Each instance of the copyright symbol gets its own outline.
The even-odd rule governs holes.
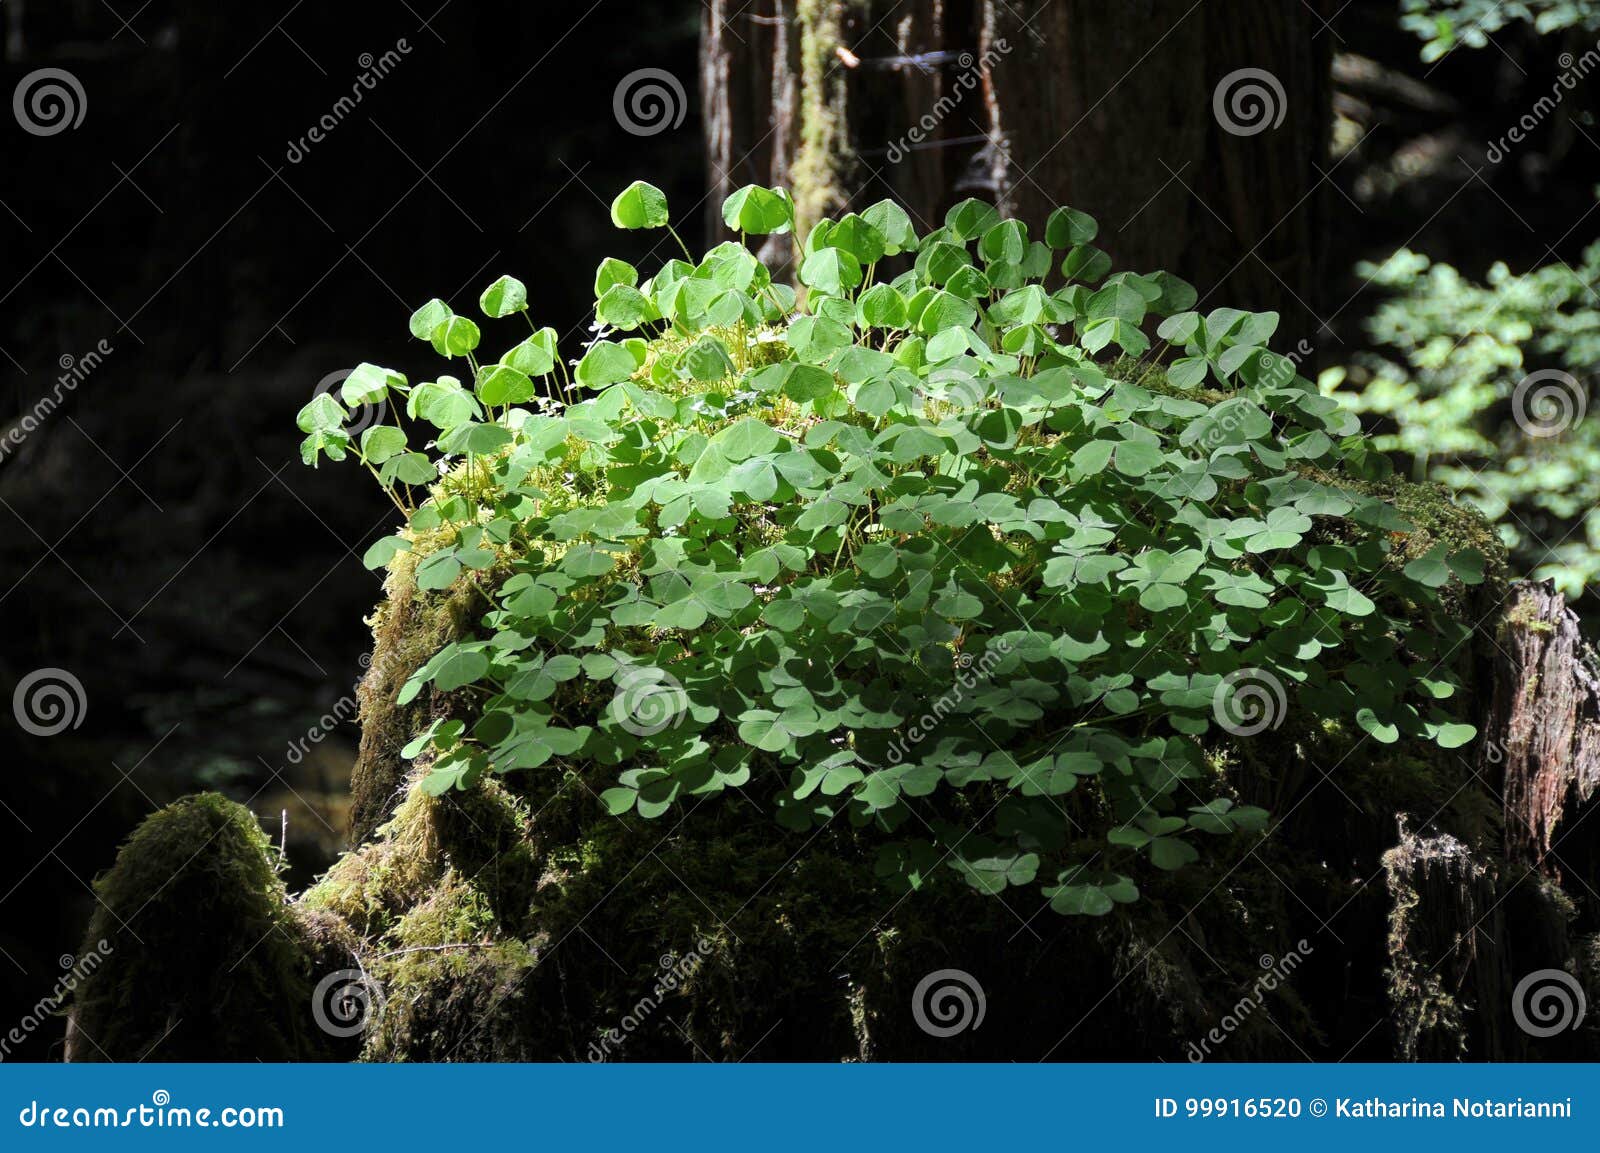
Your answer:
[[[1309,1112],[1314,1117],[1321,1117],[1326,1115],[1328,1107],[1326,1100],[1319,1098],[1313,1098],[1309,1104]]]

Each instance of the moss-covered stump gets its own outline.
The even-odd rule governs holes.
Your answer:
[[[1488,639],[1489,669],[1483,703],[1487,721],[1458,789],[1481,812],[1465,842],[1447,834],[1401,833],[1399,844],[1383,856],[1389,894],[1389,981],[1396,1028],[1396,1054],[1407,1059],[1549,1060],[1593,1058],[1600,1049],[1600,1034],[1581,1010],[1597,983],[1593,964],[1594,880],[1600,836],[1583,822],[1600,779],[1600,670],[1562,596],[1549,586],[1524,582],[1510,589]]]
[[[1395,973],[1431,967],[1449,948],[1424,939],[1413,896],[1371,884],[1395,840],[1395,814],[1410,813],[1470,850],[1495,857],[1504,826],[1497,797],[1464,757],[1431,747],[1381,746],[1316,717],[1291,715],[1278,730],[1213,750],[1217,777],[1286,821],[1212,872],[1175,873],[1137,905],[1108,920],[1072,919],[982,896],[940,874],[910,894],[887,889],[873,871],[870,838],[842,827],[802,836],[773,828],[753,790],[744,802],[696,807],[670,828],[607,815],[594,799],[604,775],[516,774],[471,793],[429,798],[416,784],[427,766],[405,766],[397,746],[428,717],[471,714],[446,696],[397,711],[390,678],[369,696],[366,723],[388,735],[381,746],[364,746],[362,780],[412,781],[369,793],[364,810],[387,820],[376,837],[345,858],[300,903],[351,926],[362,960],[385,994],[365,1038],[369,1059],[711,1059],[1208,1058],[1481,1054],[1484,1043],[1461,1041],[1480,1006],[1409,992]],[[1507,594],[1503,556],[1488,525],[1435,488],[1390,482],[1378,487],[1417,527],[1401,547],[1402,563],[1443,542],[1484,552],[1490,578],[1475,589],[1452,590],[1446,609],[1468,624],[1493,619]],[[377,622],[374,669],[413,669],[442,638],[471,627],[462,593],[418,595],[398,567]],[[940,1037],[936,973],[957,968],[983,990],[982,1026]],[[1495,670],[1488,636],[1451,656],[1474,698]]]
[[[1181,1059],[1185,1041],[1225,1015],[1260,974],[1257,955],[1283,914],[1272,894],[1252,911],[1230,899],[1206,902],[1179,926],[1153,901],[1124,919],[1062,921],[1052,913],[1012,907],[938,878],[904,898],[877,883],[865,845],[845,830],[812,838],[776,835],[747,814],[708,806],[669,832],[609,816],[572,782],[544,798],[520,796],[496,782],[474,794],[432,798],[416,787],[375,841],[348,855],[300,901],[303,907],[338,916],[360,936],[362,962],[382,989],[382,1010],[372,1018],[365,1055],[371,1059],[700,1060],[921,1060],[1128,1056],[1132,1037]],[[925,977],[950,968],[969,974],[984,991],[983,1025],[947,1038],[928,1032],[921,1022],[939,1025],[933,985],[916,996]],[[1293,1052],[1264,1015],[1233,1040],[1233,1056],[1287,1056]],[[1303,1024],[1300,1001],[1286,988],[1269,1002],[1281,1023]],[[1204,959],[1195,942],[1235,963]],[[1182,899],[1195,904],[1204,891],[1197,887]]]
[[[666,824],[610,815],[595,799],[615,768],[518,773],[436,799],[419,786],[429,767],[400,753],[414,731],[439,716],[474,720],[469,698],[435,692],[399,709],[396,688],[445,640],[474,630],[483,595],[467,582],[439,594],[415,590],[409,553],[392,567],[363,698],[365,734],[354,789],[363,842],[294,903],[287,900],[261,830],[243,809],[208,794],[161,811],[134,835],[98,888],[103,904],[89,932],[114,944],[112,959],[77,995],[74,1058],[362,1058],[374,1060],[790,1060],[1463,1058],[1593,1056],[1596,1033],[1588,1027],[1546,1042],[1518,1030],[1509,997],[1525,972],[1552,967],[1594,984],[1600,916],[1581,887],[1513,864],[1500,778],[1462,751],[1374,742],[1320,717],[1291,713],[1279,728],[1209,749],[1215,783],[1276,816],[1268,836],[1238,839],[1209,867],[1147,878],[1141,901],[1105,918],[1063,918],[1044,907],[980,895],[949,871],[934,869],[915,892],[892,888],[874,869],[875,838],[842,822],[802,834],[778,828],[757,784]],[[1428,489],[1390,483],[1385,492],[1418,527],[1407,554],[1442,538],[1485,550],[1491,579],[1446,606],[1467,623],[1505,618],[1499,637],[1486,625],[1452,657],[1480,716],[1510,676],[1506,628],[1542,639],[1549,605],[1534,615],[1504,582],[1501,557],[1484,522]],[[1517,762],[1539,761],[1575,804],[1587,794],[1553,745],[1543,751],[1513,740]],[[967,824],[1000,794],[974,788],[932,815]],[[362,1000],[333,1023],[315,993],[356,984]],[[1541,659],[1519,693],[1550,694],[1558,671]],[[1420,831],[1396,838],[1397,813]],[[978,1027],[945,1028],[956,1014]]]
[[[214,792],[182,799],[146,819],[122,847],[112,868],[95,883],[97,903],[82,953],[97,949],[107,959],[78,986],[73,1000],[70,1059],[87,1061],[335,1059],[349,1051],[316,1027],[310,1008],[314,973],[336,962],[354,940],[341,923],[295,912],[276,873],[267,838],[249,811]]]
[[[1402,822],[1399,844],[1383,856],[1391,900],[1388,941],[1390,994],[1394,1013],[1396,1056],[1408,1060],[1592,1060],[1597,1049],[1594,1029],[1560,1028],[1543,1037],[1529,1030],[1544,1025],[1533,992],[1540,982],[1521,983],[1532,974],[1562,974],[1579,988],[1585,978],[1569,937],[1569,924],[1579,912],[1557,884],[1502,861],[1481,857],[1450,835],[1425,836],[1408,832]]]

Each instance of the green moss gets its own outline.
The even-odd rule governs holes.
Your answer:
[[[357,844],[371,837],[402,799],[409,766],[399,752],[443,704],[427,694],[405,707],[394,704],[400,689],[411,674],[444,645],[470,628],[481,607],[482,593],[465,577],[452,589],[432,594],[416,589],[415,568],[427,551],[425,541],[417,541],[415,548],[394,557],[385,581],[385,598],[368,621],[373,630],[374,648],[370,664],[357,692],[363,736],[352,776],[352,831]]]
[[[671,828],[607,814],[594,795],[614,781],[616,766],[595,765],[579,774],[556,763],[435,799],[417,787],[429,764],[403,762],[398,749],[433,716],[473,717],[471,695],[427,697],[402,710],[391,703],[406,677],[448,640],[473,631],[485,601],[467,579],[445,593],[418,593],[412,576],[429,540],[391,565],[386,601],[374,616],[375,658],[362,690],[364,737],[355,786],[362,847],[344,857],[289,910],[255,823],[217,798],[197,798],[140,840],[137,862],[188,855],[220,826],[231,849],[196,859],[251,878],[224,886],[239,902],[217,912],[238,939],[267,937],[243,986],[274,1006],[241,1034],[192,1046],[254,1057],[314,1052],[326,1039],[308,1032],[310,986],[316,974],[357,963],[382,990],[361,1051],[369,1060],[604,1059],[931,1059],[1007,1057],[1006,1038],[1072,1034],[1062,1057],[1115,1056],[1127,1036],[1196,1037],[1227,1015],[1257,975],[1260,954],[1285,952],[1295,912],[1284,909],[1283,886],[1349,899],[1326,874],[1333,857],[1373,861],[1388,843],[1394,811],[1423,812],[1472,845],[1498,837],[1496,808],[1465,780],[1459,758],[1410,747],[1384,748],[1317,717],[1295,716],[1253,740],[1208,745],[1205,778],[1215,793],[1284,811],[1313,779],[1307,765],[1340,765],[1338,786],[1357,806],[1293,842],[1241,844],[1219,890],[1216,871],[1192,870],[1150,878],[1142,902],[1106,921],[1048,919],[1048,940],[1035,929],[1038,912],[976,893],[942,868],[909,895],[887,890],[873,871],[875,839],[842,823],[811,835],[781,833],[751,807],[765,807],[769,782],[753,781],[741,802],[695,807]],[[1503,579],[1504,554],[1480,517],[1429,488],[1320,478],[1391,499],[1418,529],[1395,540],[1402,557],[1419,556],[1439,540],[1484,551],[1493,581]],[[930,1037],[907,1010],[924,976],[947,967],[972,972],[990,993],[991,1028],[957,1039]],[[133,995],[129,978],[82,997],[86,1033],[136,1001],[148,1014],[124,1027],[137,1036],[157,1036],[180,1013]],[[1449,1032],[1457,1013],[1446,990],[1415,974],[1406,998],[1414,1029]],[[977,788],[924,805],[926,817],[971,828],[1002,795]],[[1230,1058],[1295,1056],[1264,1016],[1241,1025],[1226,1049]],[[1313,1011],[1287,986],[1272,1001],[1273,1020],[1304,1040],[1320,1036]],[[1143,387],[1213,403],[1220,395],[1174,390],[1158,370],[1141,373]],[[208,947],[165,935],[146,964]],[[775,425],[793,426],[798,416],[777,396],[765,412]],[[149,895],[119,881],[120,900],[137,908]],[[234,983],[225,967],[205,981]],[[1072,1032],[1092,1012],[1095,1030]],[[504,565],[483,577],[492,588]]]
[[[504,1020],[485,1020],[502,1001],[516,1005],[516,990],[536,959],[531,948],[517,937],[536,879],[531,849],[526,840],[526,815],[506,792],[492,784],[474,793],[436,800],[414,786],[372,842],[343,857],[298,903],[302,909],[338,919],[353,931],[356,951],[378,990],[378,1009],[370,1019],[363,1052],[368,1059],[508,1059],[531,1056],[507,1008]]]
[[[1425,929],[1420,925],[1423,897],[1414,884],[1410,871],[1415,866],[1398,847],[1384,857],[1391,900],[1388,927],[1388,992],[1398,1052],[1407,1059],[1459,1060],[1466,1055],[1468,1043],[1467,1010],[1451,988],[1457,966],[1442,968],[1430,958]]]
[[[1210,387],[1182,388],[1169,382],[1165,366],[1156,360],[1147,361],[1123,354],[1105,368],[1108,378],[1115,379],[1132,380],[1142,387],[1152,392],[1179,399],[1188,400],[1211,406],[1229,398],[1233,394]]]
[[[412,789],[373,841],[341,857],[316,885],[302,896],[300,905],[333,914],[348,923],[357,935],[367,940],[379,938],[406,909],[424,898],[443,871],[442,854],[434,816],[439,803],[419,789]]]
[[[1443,810],[1437,822],[1474,842],[1494,836],[1495,814],[1477,789],[1463,789],[1457,759],[1364,743],[1343,728],[1301,715],[1252,740],[1210,746],[1207,777],[1218,793],[1284,810],[1309,782],[1307,764],[1342,764],[1339,785],[1358,805],[1304,862],[1277,844],[1235,864],[1225,889],[1208,895],[1216,876],[1196,870],[1155,878],[1144,902],[1108,923],[1051,923],[1048,950],[1017,942],[1028,919],[942,870],[906,899],[884,889],[872,871],[874,840],[843,827],[809,837],[780,834],[739,804],[697,808],[671,829],[608,815],[593,798],[615,780],[615,766],[594,766],[581,776],[556,764],[435,801],[415,787],[427,765],[410,766],[409,791],[375,841],[343,859],[305,898],[305,905],[343,917],[360,937],[360,955],[385,989],[385,1005],[364,1051],[372,1059],[564,1058],[651,1059],[740,1059],[759,1042],[790,1058],[836,1059],[982,1056],[985,1037],[936,1044],[905,1012],[912,990],[929,971],[952,966],[981,970],[990,988],[1028,988],[1027,1008],[995,1006],[1014,1036],[1059,1020],[1063,1032],[1095,1005],[1083,988],[1119,987],[1110,1033],[1076,1037],[1072,1056],[1115,1051],[1117,1032],[1139,1029],[1177,1037],[1202,1032],[1226,1014],[1254,978],[1268,941],[1288,949],[1282,884],[1325,887],[1328,852],[1376,861],[1397,810]],[[1320,480],[1391,499],[1418,529],[1395,543],[1403,558],[1420,555],[1439,540],[1484,551],[1493,580],[1504,574],[1503,550],[1476,513],[1455,505],[1437,490],[1324,475]],[[422,598],[445,617],[421,615],[402,564],[379,630],[381,644],[420,664],[452,629],[469,630],[477,602]],[[1263,1016],[1229,1040],[1230,1056],[1295,1056]],[[1271,1008],[1303,1038],[1318,1035],[1311,1009],[1286,987]],[[973,790],[948,800],[941,817],[968,828],[995,799]],[[693,974],[656,999],[662,956],[698,955]],[[1158,369],[1140,374],[1143,387],[1211,404],[1225,395],[1173,389]],[[775,425],[792,426],[796,417],[778,396],[762,414]],[[1212,961],[1196,966],[1185,944],[1200,936]],[[465,709],[465,702],[444,699],[433,710]],[[762,786],[752,785],[747,804],[762,805]]]
[[[1517,599],[1504,617],[1502,623],[1502,628],[1519,628],[1533,633],[1548,634],[1556,631],[1555,625],[1538,617],[1539,608],[1536,602],[1526,599]]]
[[[843,45],[842,30],[843,5],[837,0],[798,0],[795,12],[800,41],[799,142],[791,174],[791,184],[797,215],[796,235],[804,237],[818,220],[841,208],[846,203],[845,182],[848,151],[848,131],[846,119],[845,80],[836,55]]]
[[[530,807],[496,780],[488,780],[479,789],[449,794],[433,807],[442,845],[457,869],[472,882],[495,917],[511,933],[521,933],[531,928],[529,917],[533,897],[545,867],[535,836],[537,830]]]
[[[1445,606],[1472,617],[1473,605],[1500,603],[1510,574],[1507,550],[1493,526],[1479,510],[1456,501],[1446,485],[1435,483],[1413,483],[1395,478],[1381,485],[1369,486],[1369,490],[1389,501],[1416,527],[1398,543],[1398,550],[1406,563],[1425,554],[1437,544],[1444,543],[1452,554],[1469,548],[1478,551],[1485,559],[1485,581],[1470,594],[1455,580],[1444,591]]]
[[[182,799],[145,819],[121,848],[112,868],[94,883],[98,902],[86,936],[91,948],[102,939],[109,944],[109,957],[77,990],[72,1008],[77,1030],[86,1040],[78,1049],[87,1060],[289,1060],[330,1055],[331,1039],[317,1029],[310,1009],[314,957],[336,947],[336,928],[319,934],[292,916],[263,832],[249,811],[213,792]]]
[[[528,1058],[531,1054],[519,1027],[520,990],[537,957],[523,942],[504,936],[486,897],[470,880],[449,869],[426,898],[399,918],[369,962],[382,994],[380,1010],[373,1019],[364,1054],[370,1060],[455,1060]]]

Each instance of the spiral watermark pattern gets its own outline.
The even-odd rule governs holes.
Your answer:
[[[32,135],[44,137],[56,135],[79,126],[86,115],[87,99],[82,85],[72,73],[58,68],[42,68],[29,73],[20,80],[14,92],[13,107],[15,117],[22,128]]]
[[[1579,1026],[1586,1015],[1586,998],[1582,985],[1571,975],[1561,969],[1543,969],[1529,973],[1518,982],[1512,993],[1512,1015],[1517,1026],[1532,1037],[1546,1038]]]
[[[1547,369],[1528,374],[1514,389],[1512,403],[1514,420],[1526,435],[1540,439],[1556,437],[1582,422],[1586,413],[1587,399],[1585,389],[1573,375],[1559,370]]]
[[[947,367],[933,371],[917,388],[925,407],[931,402],[937,402],[950,407],[960,414],[972,413],[983,407],[988,398],[990,386],[987,380],[980,379],[969,372],[955,367]]]
[[[84,687],[77,677],[65,669],[49,667],[31,672],[19,682],[13,694],[13,713],[20,727],[31,735],[47,737],[80,727],[86,714],[87,702]]]
[[[960,969],[941,969],[928,974],[917,984],[912,997],[912,1014],[919,1028],[931,1036],[946,1038],[968,1030],[976,1030],[981,1024],[986,1012],[986,996],[979,982],[970,974]]]
[[[1252,667],[1236,670],[1222,679],[1213,695],[1213,715],[1219,725],[1234,736],[1249,737],[1280,726],[1287,712],[1286,692],[1281,681],[1272,673]]]
[[[683,84],[671,73],[661,68],[642,68],[629,73],[616,86],[613,96],[613,111],[618,124],[630,134],[643,137],[653,136],[681,126],[687,111],[687,98]]]
[[[681,724],[689,703],[680,681],[653,665],[626,669],[618,674],[616,691],[611,704],[612,715],[624,730],[637,737],[651,736]]]
[[[387,397],[352,408],[347,407],[349,415],[343,427],[353,440],[358,439],[363,432],[386,421],[388,413]],[[313,397],[328,394],[343,405],[340,389],[343,383],[355,369],[341,369],[322,378],[315,387]]]
[[[360,968],[336,970],[321,979],[312,994],[312,1012],[318,1027],[331,1036],[339,1038],[353,1037],[365,1030],[369,1022],[383,1010],[383,995],[378,983]]]
[[[1229,73],[1220,80],[1213,92],[1213,114],[1220,126],[1228,133],[1237,136],[1252,136],[1281,125],[1287,113],[1287,99],[1282,84],[1272,73],[1260,68],[1241,68]]]

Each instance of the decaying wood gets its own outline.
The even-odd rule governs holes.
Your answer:
[[[1585,818],[1600,777],[1600,680],[1594,655],[1582,639],[1577,618],[1552,586],[1528,582],[1515,586],[1497,629],[1485,724],[1476,751],[1478,779],[1503,799],[1504,853],[1470,848],[1455,837],[1409,832],[1402,816],[1399,843],[1382,858],[1389,893],[1388,976],[1396,1057],[1409,1060],[1497,1060],[1583,1056],[1594,1037],[1584,1032],[1537,1038],[1517,1025],[1511,1006],[1519,980],[1542,971],[1579,972],[1586,952],[1584,919],[1560,882],[1564,868],[1586,889],[1582,877],[1594,860],[1591,838],[1579,837],[1557,852]]]
[[[1517,588],[1496,640],[1498,655],[1488,722],[1479,747],[1479,769],[1486,781],[1500,781],[1505,815],[1506,857],[1559,879],[1563,865],[1559,827],[1574,831],[1600,781],[1600,682],[1594,654],[1581,636],[1578,620],[1559,593],[1546,584],[1524,583]]]
[[[1496,942],[1505,935],[1494,872],[1460,841],[1447,835],[1427,837],[1408,831],[1402,817],[1399,844],[1384,854],[1382,863],[1391,900],[1387,943],[1389,992],[1394,1024],[1396,1057],[1405,1060],[1457,1060],[1497,1048],[1493,1040],[1503,1033],[1500,1013],[1508,986]],[[1480,1045],[1471,1044],[1474,1029],[1485,1035]]]

